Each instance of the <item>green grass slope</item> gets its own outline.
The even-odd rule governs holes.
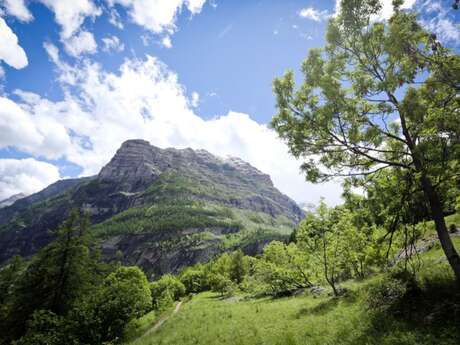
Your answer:
[[[156,332],[132,341],[128,345],[216,345],[220,344],[243,345],[371,345],[440,345],[460,344],[460,331],[455,320],[459,320],[458,296],[452,293],[453,278],[442,252],[436,245],[420,256],[421,264],[419,278],[422,291],[411,299],[401,313],[377,312],[368,307],[369,287],[383,279],[382,275],[376,275],[364,281],[350,281],[343,284],[348,290],[346,297],[334,298],[325,293],[319,296],[315,296],[308,294],[278,299],[266,298],[253,299],[241,296],[224,299],[213,293],[207,292],[194,296],[191,301],[184,304],[180,312],[173,316]],[[460,249],[460,237],[454,237],[454,243]]]

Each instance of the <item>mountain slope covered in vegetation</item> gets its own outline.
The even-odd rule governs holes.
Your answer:
[[[37,193],[0,210],[0,260],[4,261],[14,255],[28,256],[49,242],[54,236],[47,231],[57,227],[65,218],[72,208],[80,208],[90,214],[93,227],[93,233],[107,258],[120,260],[125,264],[136,264],[151,272],[157,273],[176,272],[179,268],[198,262],[207,261],[219,253],[241,247],[247,253],[256,254],[270,240],[287,238],[303,214],[297,204],[275,188],[269,177],[238,158],[221,159],[203,150],[193,150],[159,149],[142,140],[131,140],[124,143],[110,162],[94,177],[60,181]]]

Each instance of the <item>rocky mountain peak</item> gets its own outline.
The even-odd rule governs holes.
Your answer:
[[[117,151],[115,155],[107,165],[103,167],[98,176],[99,180],[117,182],[120,186],[120,190],[128,192],[134,192],[140,190],[151,183],[162,173],[166,171],[174,171],[186,174],[192,172],[198,174],[216,173],[225,175],[235,173],[239,174],[256,183],[263,183],[273,187],[273,184],[269,176],[263,173],[248,163],[236,157],[222,158],[216,156],[203,149],[195,150],[190,148],[180,149],[169,148],[163,149],[153,146],[147,141],[139,139],[125,141]]]
[[[113,181],[121,183],[120,189],[127,191],[133,191],[146,185],[153,181],[160,175],[164,168],[160,154],[161,149],[152,146],[148,141],[138,139],[125,141],[117,151],[115,155],[107,165],[102,168],[97,179],[104,181]]]

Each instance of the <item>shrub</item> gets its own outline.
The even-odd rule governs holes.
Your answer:
[[[151,283],[150,285],[150,289],[152,297],[153,307],[156,309],[161,309],[160,307],[166,308],[164,299],[172,302],[171,303],[176,300],[185,295],[186,288],[182,282],[177,278],[170,274],[167,274],[162,276],[159,280]]]
[[[236,288],[235,284],[228,278],[221,274],[217,273],[210,275],[210,283],[212,291],[220,293],[222,297],[225,296],[230,297],[230,296],[234,295]]]
[[[137,267],[121,267],[106,277],[101,288],[75,309],[73,317],[75,324],[76,331],[84,342],[94,344],[113,341],[122,338],[125,327],[130,321],[143,315],[151,308],[152,300],[148,282],[143,272]]]
[[[68,325],[65,319],[48,310],[37,310],[32,315],[31,319],[27,325],[27,333],[17,341],[12,342],[13,345],[62,345],[60,344],[76,345],[80,343],[67,332]]]
[[[408,305],[406,304],[418,294],[419,290],[417,283],[413,275],[406,271],[401,269],[397,269],[388,273],[382,278],[368,288],[366,301],[370,310],[377,312],[387,312],[395,315],[404,312]]]
[[[207,276],[207,274],[204,269],[204,266],[200,265],[185,269],[180,276],[180,280],[186,288],[186,293],[196,293],[204,291],[208,289],[209,287]]]

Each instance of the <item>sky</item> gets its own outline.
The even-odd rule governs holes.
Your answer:
[[[299,169],[301,163],[290,155],[287,147],[268,125],[276,110],[272,87],[272,80],[290,68],[298,72],[302,61],[311,48],[323,46],[327,20],[337,12],[337,0],[23,0],[0,0],[0,200],[21,192],[27,194],[36,192],[59,179],[97,174],[126,139],[142,138],[159,147],[206,149],[215,155],[240,157],[271,176],[275,186],[298,202],[315,203],[322,197],[331,205],[340,203],[341,187],[339,181],[318,185],[308,184]],[[456,49],[460,43],[459,12],[451,9],[451,0],[405,0],[403,8],[420,11],[420,21],[445,44]],[[391,0],[384,0],[379,20],[389,19],[392,11]]]

